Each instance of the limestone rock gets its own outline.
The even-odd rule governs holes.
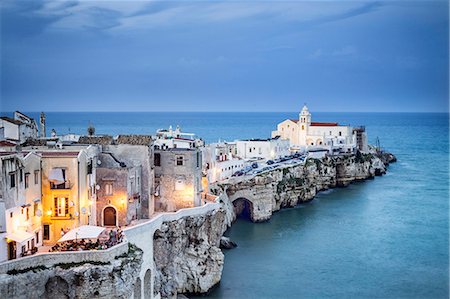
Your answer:
[[[155,290],[161,293],[162,298],[172,297],[179,293],[204,293],[220,281],[224,262],[224,256],[219,247],[225,221],[225,212],[221,209],[207,214],[193,217],[185,217],[175,221],[165,223],[165,226],[155,232],[154,239],[154,258],[156,269],[156,276],[158,281],[155,285]]]

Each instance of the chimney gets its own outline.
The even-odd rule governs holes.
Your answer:
[[[40,117],[40,138],[45,138],[46,136],[46,131],[45,116],[44,112],[41,112]]]

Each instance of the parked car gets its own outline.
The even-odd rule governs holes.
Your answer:
[[[273,160],[268,160],[267,163],[267,165],[271,165],[275,163]]]
[[[251,167],[255,169],[258,168],[258,164],[259,163],[255,162],[251,164]]]
[[[237,176],[242,176],[244,173],[243,172],[239,170],[240,171],[236,171],[232,176],[236,177]]]

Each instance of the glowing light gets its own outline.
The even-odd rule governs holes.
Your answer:
[[[47,215],[50,216],[52,215],[52,210],[48,209],[50,210],[47,210]]]

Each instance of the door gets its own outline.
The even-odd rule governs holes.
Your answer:
[[[16,258],[16,242],[14,241],[8,243],[8,259],[11,260]]]
[[[112,207],[106,207],[104,210],[103,215],[104,213],[103,221],[104,219],[104,226],[116,226],[116,209]]]

